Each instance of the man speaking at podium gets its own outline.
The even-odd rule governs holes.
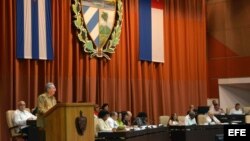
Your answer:
[[[45,87],[46,92],[40,95],[39,94],[37,106],[38,108],[38,113],[37,126],[40,127],[44,127],[42,116],[45,113],[54,106],[55,106],[57,102],[54,96],[56,91],[56,88],[54,84],[50,82],[46,84]]]
[[[50,82],[48,83],[47,83],[45,87],[46,91],[46,92],[40,95],[39,94],[38,101],[38,114],[41,115],[45,113],[54,106],[56,105],[56,100],[54,96],[55,92],[56,92],[56,88],[54,84]]]

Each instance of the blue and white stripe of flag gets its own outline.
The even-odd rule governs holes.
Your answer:
[[[99,9],[94,7],[84,6],[83,7],[83,11],[85,23],[89,32],[91,37],[95,43],[95,44],[99,46]]]
[[[53,58],[53,54],[51,28],[51,1],[49,0],[17,0],[17,9],[16,14],[17,18],[16,27],[16,37],[17,41],[16,42],[17,50],[16,52],[17,58],[22,59],[35,59],[52,60]]]

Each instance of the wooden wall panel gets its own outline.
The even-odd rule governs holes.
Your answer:
[[[207,0],[207,41],[208,63],[208,98],[215,98],[219,96],[218,91],[217,79],[221,78],[242,77],[250,77],[250,42],[249,38],[250,34],[250,0],[242,0],[238,1],[232,0]]]

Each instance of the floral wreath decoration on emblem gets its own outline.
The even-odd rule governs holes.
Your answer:
[[[72,9],[74,14],[74,18],[73,22],[78,31],[77,35],[80,42],[83,43],[83,50],[90,55],[91,58],[96,57],[100,58],[104,57],[110,61],[110,56],[108,55],[115,53],[116,46],[119,44],[121,32],[123,15],[123,5],[122,0],[74,0],[72,5]]]

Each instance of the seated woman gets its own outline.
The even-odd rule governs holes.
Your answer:
[[[210,110],[207,114],[206,119],[206,123],[204,124],[209,125],[221,124],[221,123],[214,115]]]
[[[178,117],[176,113],[172,114],[169,120],[169,124],[168,122],[169,126],[179,125]]]
[[[126,128],[126,124],[125,126],[124,123],[122,121],[122,113],[120,112],[117,113],[118,115],[116,122],[118,126],[117,129],[118,130],[124,130]]]
[[[134,125],[138,125],[139,127],[142,126],[147,125],[147,114],[144,112],[139,112],[137,116],[134,121]]]
[[[124,123],[122,121],[122,113],[120,112],[118,112],[118,116],[117,121],[118,126],[124,126]]]
[[[99,132],[100,131],[114,131],[117,129],[110,127],[110,125],[106,123],[108,122],[106,122],[109,117],[109,112],[105,110],[101,110],[98,115],[99,120],[98,118],[98,120],[96,129],[98,130],[95,130]]]

